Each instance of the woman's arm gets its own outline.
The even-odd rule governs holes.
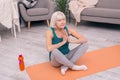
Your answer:
[[[71,28],[68,28],[69,34],[76,38],[77,39],[70,39],[69,37],[68,41],[71,43],[86,43],[87,41],[87,40],[84,36],[80,34],[75,30]]]
[[[60,47],[64,44],[65,44],[67,40],[68,39],[64,37],[62,42],[61,42],[57,44],[52,44],[52,40],[53,36],[52,32],[49,30],[46,32],[46,45],[48,52],[49,52]]]

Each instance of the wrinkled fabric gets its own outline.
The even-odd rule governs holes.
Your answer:
[[[0,0],[0,23],[4,26],[8,28],[12,28],[12,25],[13,23],[19,26],[19,22],[18,19],[19,19],[17,5],[12,1],[14,0]]]
[[[95,7],[96,3],[97,5],[98,0],[71,0],[69,3],[69,9],[72,13],[77,22],[80,22],[81,19],[80,18],[81,13],[85,8],[94,7]]]

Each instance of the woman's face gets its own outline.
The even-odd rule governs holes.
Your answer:
[[[66,19],[62,16],[57,16],[56,25],[56,27],[60,28],[64,28],[66,24]]]

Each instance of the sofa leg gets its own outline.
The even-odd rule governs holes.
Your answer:
[[[77,26],[77,21],[75,21],[75,26]]]
[[[48,27],[50,27],[50,25],[49,20],[46,20]]]
[[[28,29],[30,29],[30,21],[28,21]]]

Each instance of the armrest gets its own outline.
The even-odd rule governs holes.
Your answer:
[[[24,5],[23,4],[19,4],[19,7],[20,13],[22,17],[25,21],[28,21],[28,16],[26,11],[28,10],[24,7]]]
[[[53,13],[55,9],[55,3],[56,2],[52,1],[49,0],[49,5],[48,3],[47,7],[49,10],[49,18],[51,18],[51,16]]]

